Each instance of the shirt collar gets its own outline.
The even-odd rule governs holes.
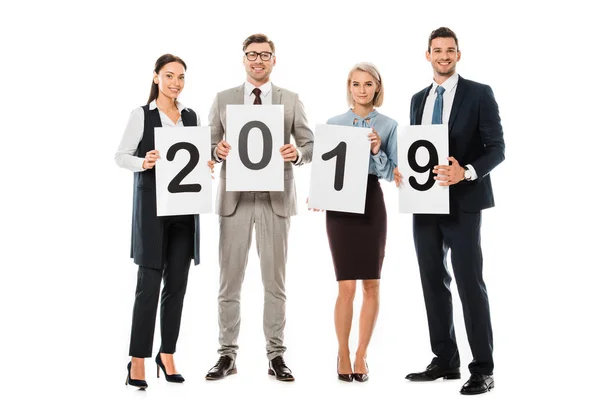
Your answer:
[[[364,118],[359,116],[359,115],[354,113],[352,108],[349,108],[348,113],[360,119],[370,119],[378,115],[378,113],[377,109],[375,109],[372,111],[365,117]]]
[[[372,122],[372,119],[376,117],[379,114],[377,110],[375,109],[369,113],[365,118],[361,117],[353,112],[351,107],[348,111],[348,112],[354,119],[356,125],[366,126],[366,121],[369,120],[369,122]]]
[[[438,86],[442,86],[445,90],[445,92],[448,92],[455,88],[458,82],[459,75],[455,72],[454,74],[440,85],[438,85],[435,81],[434,79],[433,83],[432,90],[434,93]]]
[[[180,102],[176,100],[176,105],[180,113],[184,110],[187,110],[187,107],[186,107]],[[149,110],[153,110],[157,108],[156,100],[153,100],[149,105]]]
[[[258,87],[261,91],[261,96],[266,96],[270,93],[272,89],[272,85],[271,81],[269,81],[262,85],[262,86]],[[247,81],[246,81],[244,85],[244,91],[246,96],[248,96],[252,95],[252,91],[256,88],[254,85]]]

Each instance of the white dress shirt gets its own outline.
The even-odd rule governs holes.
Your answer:
[[[262,85],[263,86],[258,87],[261,91],[260,97],[263,105],[272,105],[272,83],[269,81]],[[244,97],[244,105],[250,105],[254,104],[255,96],[252,92],[256,87],[250,83],[251,82],[246,81],[244,87],[245,96]]]
[[[130,117],[115,156],[115,160],[118,166],[134,172],[144,171],[143,165],[144,157],[139,157],[134,155],[143,136],[144,130],[144,112],[141,106],[131,112]],[[184,126],[181,117],[181,111],[187,108],[177,100],[176,105],[180,113],[178,121],[175,124],[163,111],[159,109],[160,120],[163,127],[180,127]],[[153,110],[157,108],[155,99],[149,105],[149,109]],[[201,125],[199,116],[197,113],[197,126]]]

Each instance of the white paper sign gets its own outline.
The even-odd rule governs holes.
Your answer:
[[[198,214],[212,212],[212,184],[211,173],[207,163],[211,158],[211,136],[210,127],[193,127],[161,127],[155,128],[155,148],[159,151],[160,157],[155,165],[156,177],[157,216]]]
[[[367,179],[370,156],[370,141],[367,135],[372,132],[372,128],[361,128],[348,126],[326,125],[321,124],[316,126],[315,132],[308,207],[313,208],[364,214],[366,197]]]
[[[226,140],[231,147],[227,159],[227,168],[226,191],[284,191],[284,161],[280,153],[280,149],[284,144],[284,105],[227,105],[226,112]]]
[[[420,125],[406,126],[398,137],[398,167],[403,176],[403,181],[399,189],[399,209],[401,213],[430,214],[449,214],[449,186],[440,186],[438,181],[434,180],[433,169],[435,165],[448,165],[448,125],[444,124],[435,125]]]

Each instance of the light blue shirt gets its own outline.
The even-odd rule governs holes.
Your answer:
[[[381,138],[381,144],[379,152],[375,155],[370,151],[369,171],[368,173],[389,181],[393,181],[393,171],[397,164],[397,122],[375,110],[370,113],[364,118],[359,116],[350,109],[345,113],[331,118],[327,121],[327,124],[336,125],[374,128]]]

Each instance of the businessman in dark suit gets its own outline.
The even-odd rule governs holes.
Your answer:
[[[460,379],[460,362],[454,328],[450,286],[451,278],[446,267],[446,253],[451,249],[451,261],[463,310],[467,334],[473,358],[469,365],[470,377],[459,393],[466,394],[484,393],[494,388],[493,371],[493,338],[487,291],[482,272],[483,262],[480,242],[481,210],[495,206],[490,176],[491,170],[503,161],[505,148],[499,112],[492,90],[489,86],[464,79],[456,73],[456,65],[461,56],[456,35],[451,29],[441,27],[430,34],[426,58],[433,65],[434,82],[411,98],[410,125],[447,124],[449,135],[449,165],[434,166],[435,179],[443,186],[449,186],[450,213],[446,215],[415,214],[413,218],[413,233],[425,302],[432,350],[435,356],[425,371],[406,375],[407,379],[413,381],[431,381],[439,378]],[[398,186],[402,180],[402,174],[396,168],[395,179]]]

